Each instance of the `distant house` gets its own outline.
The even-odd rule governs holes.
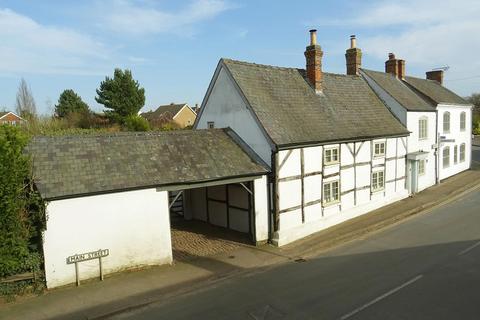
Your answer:
[[[12,112],[6,111],[2,112],[0,112],[0,125],[5,124],[17,125],[25,121],[25,120],[16,114]]]
[[[163,125],[167,123],[172,123],[181,128],[184,128],[188,126],[192,126],[194,124],[196,117],[196,113],[186,104],[178,104],[170,103],[172,104],[159,106],[155,111],[146,112],[141,114],[141,116],[148,120],[151,123],[155,125]]]

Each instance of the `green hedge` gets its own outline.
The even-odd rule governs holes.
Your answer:
[[[27,135],[15,127],[7,125],[0,125],[0,277],[33,270],[31,268],[38,268],[41,262],[41,233],[45,225],[44,207],[41,199],[35,190],[32,182],[31,165],[29,158],[25,155],[24,151],[29,139]]]

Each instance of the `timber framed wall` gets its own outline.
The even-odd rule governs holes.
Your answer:
[[[407,137],[399,137],[308,147],[286,150],[280,150],[275,157],[275,181],[274,196],[276,200],[273,242],[278,245],[283,245],[313,233],[408,196],[405,183],[407,141]],[[323,185],[338,181],[339,199],[330,203],[325,203]],[[383,171],[384,187],[379,190],[372,190],[372,173]],[[324,150],[338,148],[338,162],[326,164],[324,160]],[[374,144],[383,141],[385,148],[385,153],[381,156],[373,156]]]

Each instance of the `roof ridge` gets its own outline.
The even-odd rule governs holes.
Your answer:
[[[146,137],[150,136],[153,137],[165,135],[179,135],[196,134],[197,132],[212,131],[219,131],[224,130],[221,128],[215,128],[211,129],[207,129],[183,130],[157,131],[145,131],[123,132],[111,132],[88,134],[79,134],[57,135],[59,136],[51,135],[37,135],[32,139],[45,139],[43,138],[52,139],[64,140],[75,139],[81,139],[104,138],[109,138],[132,137]]]
[[[285,67],[270,65],[265,64],[261,64],[250,62],[238,60],[227,58],[221,58],[221,61],[225,62],[229,62],[243,65],[268,68],[274,69],[293,70],[297,71],[300,70],[304,70],[299,68],[293,67]]]

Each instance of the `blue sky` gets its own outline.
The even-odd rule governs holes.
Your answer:
[[[305,67],[303,52],[308,42],[308,29],[318,28],[318,38],[324,52],[323,69],[328,72],[345,73],[344,53],[349,44],[349,34],[357,34],[358,45],[363,51],[363,67],[382,71],[388,52],[394,52],[398,57],[406,60],[407,74],[422,77],[426,71],[436,67],[451,66],[446,75],[446,86],[463,95],[480,92],[480,43],[477,39],[480,32],[480,0],[333,1],[201,0],[174,1],[170,0],[95,0],[73,1],[49,0],[39,1],[0,1],[0,108],[13,109],[19,80],[24,77],[32,88],[40,114],[51,114],[60,94],[65,89],[73,89],[96,111],[103,109],[94,100],[95,90],[106,75],[112,75],[115,67],[131,69],[134,76],[146,90],[146,110],[171,102],[201,103],[219,58],[224,57],[265,64],[296,67]]]

